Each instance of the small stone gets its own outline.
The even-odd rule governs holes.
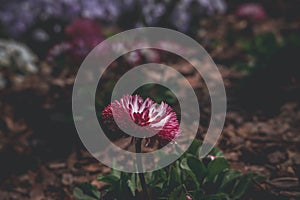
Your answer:
[[[73,176],[70,174],[63,174],[62,177],[62,183],[65,185],[71,185],[73,182]]]

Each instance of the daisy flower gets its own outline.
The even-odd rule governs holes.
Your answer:
[[[125,130],[130,130],[136,133],[141,133],[141,137],[147,138],[147,144],[158,141],[160,145],[165,145],[170,142],[174,140],[179,134],[179,125],[176,114],[171,107],[167,104],[163,102],[159,105],[149,98],[144,100],[138,95],[124,95],[119,101],[117,100],[113,102],[104,109],[102,113],[102,118],[105,125],[111,130],[120,130],[116,123],[114,119],[120,123],[118,124],[127,129]]]

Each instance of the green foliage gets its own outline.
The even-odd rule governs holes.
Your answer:
[[[145,99],[150,95],[153,100],[158,103],[160,103],[163,101],[169,105],[173,105],[176,103],[177,99],[174,93],[167,88],[161,85],[155,84],[147,84],[139,88],[135,91],[135,94],[138,94]],[[176,85],[175,82],[174,85]],[[176,81],[175,79],[174,81]]]
[[[101,194],[95,187],[88,183],[84,183],[77,187],[73,190],[73,194],[76,198],[78,200],[96,200],[100,199],[101,195]]]
[[[248,58],[247,62],[239,63],[237,66],[238,69],[242,71],[246,74],[252,74],[254,70],[263,69],[269,62],[269,61],[274,54],[279,51],[280,47],[281,49],[283,45],[283,43],[278,42],[274,34],[270,33],[259,35],[258,35],[249,40],[241,40],[240,43],[244,51],[248,56]]]
[[[145,174],[147,185],[151,199],[186,199],[186,195],[189,195],[193,199],[216,200],[233,200],[241,199],[253,185],[254,181],[259,182],[263,180],[262,177],[255,174],[248,174],[244,175],[240,171],[229,169],[229,165],[226,160],[222,155],[221,151],[215,148],[209,155],[218,156],[214,159],[210,159],[208,163],[198,158],[201,143],[195,140],[192,144],[187,152],[179,159],[166,168]],[[96,193],[91,186],[89,191],[81,187],[75,188],[74,193],[77,199],[82,200],[101,199],[139,199],[141,192],[141,187],[138,176],[137,174],[125,173],[114,170],[112,172],[106,175],[101,176],[97,179],[107,183],[108,185],[101,190],[102,197],[100,197],[100,193]],[[86,194],[92,194],[90,199],[87,198]]]
[[[275,35],[271,33],[267,33],[267,34],[258,35],[256,36],[251,40],[242,41],[242,45],[245,51],[251,55],[264,59],[268,59],[272,54],[276,52],[277,49],[281,46],[277,41]]]
[[[277,55],[280,50],[287,46],[295,46],[300,47],[300,40],[298,34],[290,34],[284,37],[282,41],[279,41],[273,33],[264,33],[266,34],[257,35],[250,39],[244,39],[239,42],[242,47],[243,51],[247,54],[248,58],[245,62],[238,63],[236,67],[243,72],[248,75],[250,75],[257,71],[262,70],[267,67],[273,57]]]

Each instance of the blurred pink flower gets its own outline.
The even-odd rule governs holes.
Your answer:
[[[258,22],[263,20],[266,19],[266,12],[264,8],[261,4],[255,3],[245,3],[247,4],[243,4],[237,8],[236,13],[237,16],[243,18],[245,18],[254,22]]]
[[[150,62],[157,63],[161,61],[161,57],[160,56],[159,51],[152,49],[142,49],[141,51],[142,55],[146,58],[147,62]]]
[[[190,195],[186,195],[186,200],[192,200],[192,197]]]
[[[104,38],[102,30],[100,26],[96,21],[90,19],[86,19],[80,18],[75,20],[68,26],[67,26],[65,30],[66,34],[70,39],[70,43],[72,47],[71,52],[72,56],[76,59],[76,58],[81,60],[85,58],[89,52],[101,42],[105,39]]]
[[[62,42],[58,44],[57,44],[54,46],[48,51],[47,60],[52,62],[60,56],[64,55],[65,54],[71,50],[71,46],[69,42]]]
[[[127,61],[129,64],[135,66],[133,65],[137,65],[141,64],[142,60],[142,55],[139,53],[141,52],[133,51],[129,53],[125,56],[125,57]]]
[[[80,19],[75,19],[72,23],[65,28],[65,33],[68,39],[56,45],[49,50],[47,58],[49,61],[53,61],[57,60],[60,56],[64,56],[64,60],[71,64],[80,65],[84,59],[90,52],[94,48],[101,42],[104,40],[104,37],[100,24],[94,20],[88,19],[78,18]]]
[[[210,155],[206,156],[212,161],[216,159],[216,156]]]
[[[147,134],[142,137],[147,137],[156,133],[156,135],[148,139],[147,143],[151,143],[156,140],[162,145],[165,145],[170,142],[179,135],[179,125],[176,114],[171,107],[167,104],[163,102],[159,105],[152,100],[148,98],[144,101],[139,95],[124,95],[119,101],[115,101],[105,108],[102,113],[102,118],[104,123],[109,129],[114,130],[119,130],[114,120],[114,116],[117,121],[122,123],[122,126],[127,127],[133,131],[139,133],[139,132]],[[135,126],[133,123],[137,124],[139,126]]]

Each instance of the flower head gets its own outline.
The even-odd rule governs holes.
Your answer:
[[[71,42],[72,49],[71,53],[73,58],[76,58],[82,61],[88,54],[91,50],[104,40],[104,38],[101,26],[96,21],[88,19],[79,18],[75,20],[68,26],[67,26],[65,31],[67,36],[71,38],[70,44]]]
[[[150,138],[148,142],[152,142],[157,139],[161,145],[165,145],[179,135],[179,125],[176,114],[171,107],[167,104],[163,102],[160,105],[148,98],[144,100],[138,95],[124,95],[119,101],[115,101],[105,108],[102,113],[102,119],[109,129],[114,130],[119,129],[114,120],[114,117],[124,127],[126,127],[133,131],[139,133],[140,131],[143,137],[147,137],[153,135],[154,132],[156,135]]]
[[[51,48],[48,52],[47,59],[50,61],[55,61],[61,58],[68,63],[80,65],[84,59],[94,47],[104,40],[104,36],[100,24],[95,21],[90,19],[78,18],[73,21],[70,25],[66,26],[65,31],[66,35],[69,39],[62,42],[58,44]]]
[[[187,194],[186,196],[186,200],[192,200],[192,197],[191,196]]]
[[[262,21],[267,18],[266,12],[264,8],[261,4],[255,3],[245,3],[247,4],[243,4],[237,8],[236,13],[237,16],[243,18],[245,18],[249,20],[254,22],[258,22]]]

